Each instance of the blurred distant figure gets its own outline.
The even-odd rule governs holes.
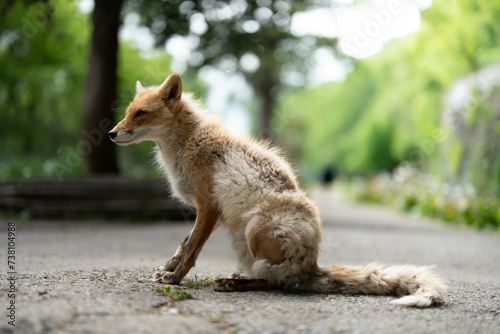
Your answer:
[[[332,165],[328,166],[327,166],[324,171],[322,177],[322,183],[324,186],[328,186],[331,185],[338,175],[338,171],[336,167]]]

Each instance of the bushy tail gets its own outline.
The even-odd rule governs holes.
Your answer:
[[[411,265],[405,265],[391,266],[386,268],[376,263],[372,263],[364,267],[352,266],[334,266],[321,268],[317,277],[313,283],[312,289],[319,292],[357,294],[394,295],[404,296],[392,302],[401,305],[419,307],[427,307],[433,304],[442,302],[447,287],[444,279],[435,273],[428,267],[422,267]]]

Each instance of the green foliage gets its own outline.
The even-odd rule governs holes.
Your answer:
[[[0,115],[0,179],[39,178],[67,178],[84,176],[82,156],[78,152],[79,144],[83,138],[82,127],[82,111],[83,91],[86,80],[90,32],[92,28],[90,16],[79,12],[75,2],[53,1],[34,3],[15,1],[0,22],[0,100],[3,109]],[[118,94],[116,120],[121,119],[128,104],[135,96],[135,80],[141,80],[151,85],[160,84],[170,73],[170,60],[165,51],[157,50],[146,55],[122,41],[119,47],[118,64]],[[143,143],[131,147],[119,148],[119,161],[124,175],[139,177],[156,173],[150,162],[152,143]],[[195,87],[200,97],[204,92],[204,88],[190,72],[185,79],[189,87]]]
[[[283,95],[279,102],[279,108],[291,116],[277,121],[286,125],[276,127],[281,138],[300,137],[292,142],[283,140],[289,146],[295,143],[296,147],[290,149],[294,159],[302,161],[305,171],[310,166],[326,166],[334,163],[346,174],[365,174],[392,169],[401,162],[422,160],[430,166],[438,154],[444,131],[440,126],[443,96],[455,79],[496,61],[500,60],[500,26],[497,21],[500,16],[500,4],[496,2],[473,2],[465,0],[447,0],[434,3],[430,8],[422,13],[422,24],[419,32],[402,40],[391,41],[378,55],[357,62],[354,69],[344,82],[326,84],[307,91],[299,91]]]
[[[500,197],[500,120],[500,89],[497,88],[493,90],[488,90],[488,96],[486,96],[478,90],[474,94],[470,103],[463,111],[464,115],[463,125],[458,128],[454,133],[454,135],[447,138],[446,144],[455,159],[444,159],[444,164],[452,171],[451,176],[454,182],[471,182],[478,190],[481,195]]]
[[[0,213],[0,219],[12,221],[12,220],[19,221],[27,221],[31,219],[32,219],[31,211],[29,210],[16,211],[8,210],[1,210]]]
[[[57,157],[60,148],[73,143],[79,131],[81,117],[80,112],[81,96],[87,51],[87,43],[89,32],[86,16],[77,13],[75,2],[58,2],[57,7],[53,1],[28,5],[21,1],[16,1],[0,24],[0,102],[2,106],[0,125],[0,140],[2,147],[2,161],[0,165],[0,177],[34,176],[45,173],[42,160]]]
[[[478,228],[492,230],[500,230],[500,199],[493,197],[477,196],[477,192],[470,184],[452,187],[438,178],[419,172],[413,169],[406,169],[402,168],[392,175],[386,174],[381,174],[366,180],[359,178],[351,180],[345,179],[337,184],[351,199],[374,203],[389,205],[397,209],[435,218],[448,222],[458,223]]]

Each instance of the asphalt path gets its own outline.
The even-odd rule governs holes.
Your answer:
[[[7,220],[0,227],[1,288],[0,301],[1,313],[0,332],[43,333],[338,333],[500,333],[500,235],[464,228],[393,212],[383,208],[333,201],[323,196],[320,204],[324,221],[320,265],[349,264],[366,264],[373,261],[389,265],[396,264],[436,265],[436,270],[449,280],[449,290],[444,304],[426,309],[405,308],[390,303],[393,297],[296,294],[278,291],[225,293],[215,292],[209,287],[187,290],[195,299],[176,301],[154,291],[164,285],[150,282],[153,268],[164,263],[191,229],[193,222],[176,222],[138,223],[95,221],[15,221],[15,281],[9,280]],[[223,229],[219,229],[209,239],[196,264],[184,281],[216,276],[223,277],[238,271],[236,260]],[[13,299],[15,308],[15,327],[9,325],[9,309]],[[15,299],[8,291],[15,287]]]

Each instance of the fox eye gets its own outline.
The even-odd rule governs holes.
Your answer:
[[[136,119],[145,115],[146,114],[148,113],[142,110],[140,110],[138,111],[137,112],[134,117],[134,119]]]

